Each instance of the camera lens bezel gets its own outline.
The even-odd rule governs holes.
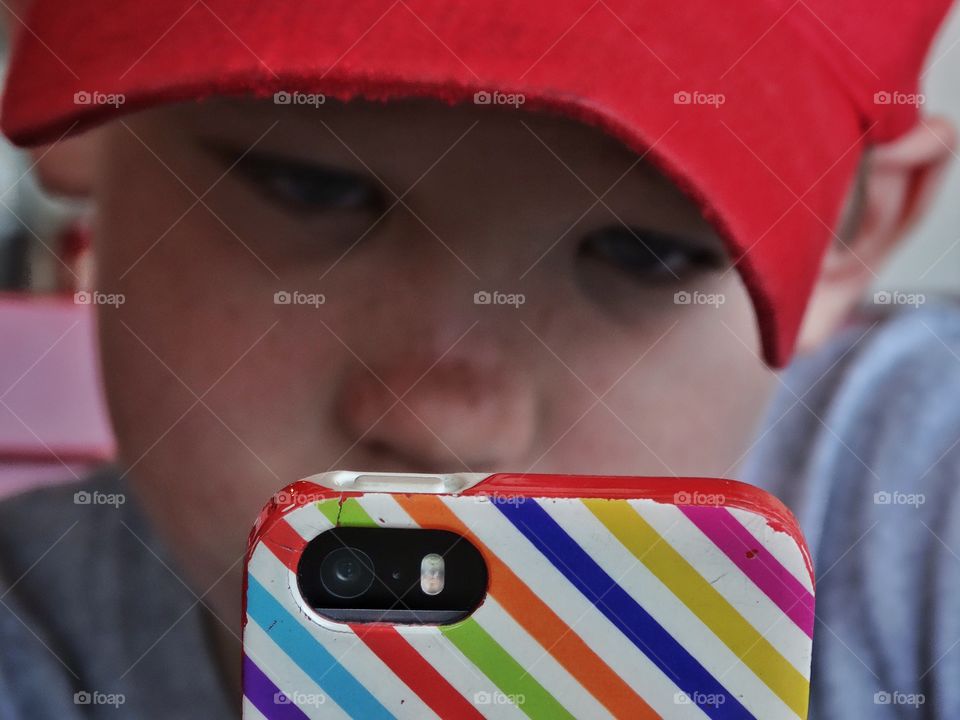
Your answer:
[[[360,596],[369,590],[375,580],[375,570],[371,559],[362,549],[345,546],[333,550],[324,557],[319,570],[321,581],[328,592],[337,597],[345,599],[352,599]],[[343,569],[343,562],[356,563],[361,570],[355,579],[347,579],[342,577],[339,571]],[[351,585],[357,590],[344,589]]]
[[[297,565],[297,585],[303,602],[322,617],[339,622],[388,622],[398,624],[446,624],[468,617],[485,599],[488,582],[488,570],[482,554],[467,538],[448,530],[418,528],[350,527],[341,526],[323,532],[307,543]],[[421,582],[423,557],[436,554],[443,558],[445,568],[442,589],[434,594],[425,592]],[[332,575],[337,563],[348,554],[360,562],[361,582],[348,589]],[[368,572],[372,575],[368,584],[364,579]],[[364,591],[356,592],[360,585],[365,585]]]

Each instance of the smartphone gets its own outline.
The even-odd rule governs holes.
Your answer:
[[[250,533],[244,576],[243,659],[243,716],[246,720],[322,718],[389,719],[531,718],[535,720],[622,718],[756,718],[763,720],[806,718],[814,616],[814,581],[809,554],[795,519],[777,499],[754,487],[730,480],[504,473],[411,474],[334,471],[293,483],[270,499]]]

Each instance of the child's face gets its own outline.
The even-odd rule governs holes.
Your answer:
[[[237,625],[240,570],[246,535],[259,508],[277,488],[303,476],[336,468],[400,471],[512,471],[664,475],[732,475],[747,449],[774,379],[760,360],[752,307],[715,234],[680,192],[610,138],[575,123],[508,109],[452,108],[427,103],[288,107],[262,102],[221,101],[150,111],[105,128],[96,188],[99,288],[125,294],[125,304],[100,309],[100,329],[110,407],[129,474],[198,593],[213,586],[208,599],[225,623]],[[476,292],[523,294],[520,305],[475,303]],[[290,304],[275,304],[276,293],[303,293]]]

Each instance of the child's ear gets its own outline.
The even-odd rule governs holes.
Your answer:
[[[76,199],[86,199],[91,191],[93,178],[94,148],[99,132],[88,132],[61,140],[51,145],[32,148],[30,152],[33,159],[33,171],[44,190],[54,196]]]
[[[954,128],[946,119],[934,117],[926,119],[905,135],[889,143],[875,146],[865,155],[860,179],[851,193],[847,226],[837,230],[838,235],[824,260],[819,279],[811,297],[796,350],[801,353],[815,349],[839,328],[879,274],[887,260],[913,226],[926,212],[942,181],[944,172],[953,157],[957,139]]]

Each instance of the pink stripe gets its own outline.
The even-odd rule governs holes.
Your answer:
[[[802,630],[812,638],[814,621],[814,597],[726,508],[695,506],[681,506],[681,511],[721,550]]]

